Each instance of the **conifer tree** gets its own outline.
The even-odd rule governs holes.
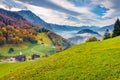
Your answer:
[[[111,36],[109,30],[110,29],[106,29],[103,39],[105,40],[106,39],[111,38]]]
[[[117,21],[115,23],[113,33],[112,37],[115,37],[120,35],[120,20],[118,18]]]

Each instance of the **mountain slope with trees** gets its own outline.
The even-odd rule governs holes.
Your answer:
[[[51,45],[48,46],[52,48],[54,47],[57,51],[59,51],[63,50],[71,46],[71,43],[67,40],[63,38],[55,33],[51,31],[46,28],[42,28],[42,25],[41,27],[34,25],[33,24],[29,22],[21,16],[17,14],[14,12],[9,11],[2,9],[0,9],[0,46],[5,48],[4,45],[9,44],[13,45],[18,46],[21,44],[28,43],[32,44],[36,44],[36,46],[39,45],[44,45],[45,47],[45,44],[49,44],[47,42],[46,40],[45,42],[46,38],[48,38],[47,40],[49,40],[48,42],[52,43],[51,44]],[[39,38],[38,36],[42,35],[40,34],[44,34],[47,35]],[[41,42],[43,43],[39,44],[37,43],[41,41]]]

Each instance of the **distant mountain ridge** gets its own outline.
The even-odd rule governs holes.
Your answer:
[[[28,21],[35,25],[45,27],[51,30],[56,31],[71,31],[75,30],[79,31],[83,29],[89,29],[97,31],[105,31],[103,30],[108,29],[113,30],[113,25],[105,26],[101,27],[91,26],[76,26],[62,25],[48,23],[43,20],[31,11],[29,10],[24,10],[16,12],[16,13],[20,15]]]
[[[28,21],[35,25],[47,28],[51,30],[52,30],[52,27],[43,20],[36,15],[32,12],[29,10],[24,10],[16,12],[16,13],[20,15]]]
[[[99,33],[89,29],[84,29],[80,31],[76,34],[82,34],[86,33],[95,34],[101,36]]]
[[[85,42],[85,40],[86,40],[90,37],[94,36],[98,38],[99,39],[103,38],[102,37],[99,33],[89,29],[85,29],[78,31],[75,35],[75,36],[68,39],[74,44],[77,44]]]
[[[114,25],[107,25],[109,26],[105,26],[97,30],[102,31],[106,31],[104,30],[109,29],[109,31],[113,31],[114,27]]]
[[[99,27],[91,26],[79,26],[81,27],[76,26],[62,25],[48,23],[43,20],[31,11],[29,10],[24,10],[16,12],[16,13],[20,15],[27,20],[33,24],[36,24],[34,25],[45,27],[51,30],[56,31],[70,31],[77,30],[88,29],[97,30],[98,28]]]
[[[78,31],[83,29],[87,29],[96,30],[98,29],[98,27],[92,26],[74,26],[64,25],[52,24],[48,23],[52,28],[54,31],[72,31],[77,30]]]

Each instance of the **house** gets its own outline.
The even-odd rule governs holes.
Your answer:
[[[15,56],[16,61],[26,61],[26,56],[24,55],[17,55],[19,56]]]
[[[15,57],[11,57],[10,60],[10,62],[17,62],[17,61]]]
[[[15,62],[22,61],[26,61],[26,56],[22,54],[22,52],[19,53],[21,54],[17,56],[13,56],[11,59],[11,61]]]
[[[12,56],[14,57],[10,58],[11,60],[10,61],[16,62],[21,61],[19,62],[24,61],[26,61],[26,56],[24,55],[19,55],[17,56]]]
[[[40,58],[40,55],[34,54],[31,56],[32,60],[36,60]]]

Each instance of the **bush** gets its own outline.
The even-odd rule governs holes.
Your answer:
[[[34,38],[29,38],[29,41],[33,44],[37,44],[37,40],[32,39]]]
[[[87,39],[86,42],[90,42],[99,41],[96,37],[91,37]]]
[[[14,52],[14,48],[10,48],[8,52],[9,53],[13,53]]]

